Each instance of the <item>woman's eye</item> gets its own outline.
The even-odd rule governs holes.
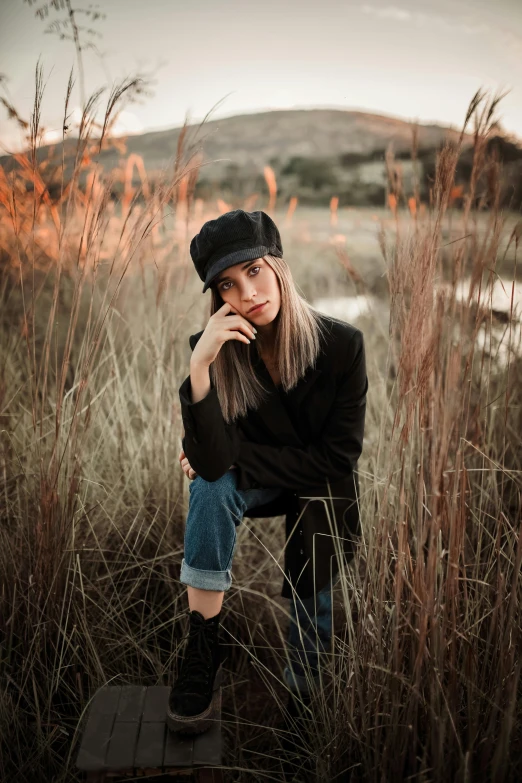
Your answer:
[[[222,291],[226,291],[230,289],[224,287],[233,281],[227,281],[222,284],[221,289]],[[261,268],[258,266],[254,266],[256,267],[252,267],[249,271],[259,270]],[[254,276],[256,275],[252,275],[250,276]]]

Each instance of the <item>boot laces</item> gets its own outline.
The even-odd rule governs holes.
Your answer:
[[[212,649],[206,627],[201,623],[197,625],[191,625],[189,632],[189,636],[187,646],[185,651],[180,674],[177,681],[178,686],[184,686],[194,683],[201,683],[205,675],[202,671],[202,663],[207,662],[206,668],[207,680],[210,675],[212,670]]]

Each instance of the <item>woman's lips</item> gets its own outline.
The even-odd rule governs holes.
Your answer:
[[[258,306],[254,309],[248,312],[250,313],[247,314],[252,315],[256,314],[260,312],[262,312],[261,311],[267,303],[268,302],[266,302],[261,305]]]

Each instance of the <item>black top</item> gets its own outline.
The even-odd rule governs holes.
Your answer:
[[[276,388],[280,398],[281,402],[285,409],[297,433],[300,429],[299,420],[297,414],[297,409],[295,404],[293,404],[287,392],[284,391],[282,385],[278,385]]]
[[[282,384],[283,383],[275,384],[264,362],[257,351],[254,357],[254,365],[261,369],[267,380],[269,380],[276,391],[283,406],[296,432],[300,432],[299,420],[297,414],[296,406],[290,398],[289,393],[284,391]]]

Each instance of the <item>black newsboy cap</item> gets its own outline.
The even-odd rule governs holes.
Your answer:
[[[243,261],[256,259],[268,254],[282,258],[283,252],[280,234],[274,221],[263,211],[248,212],[238,209],[223,214],[216,219],[205,222],[200,231],[192,240],[190,246],[191,256],[199,276],[204,282],[203,293],[208,289],[214,278],[227,268]]]

